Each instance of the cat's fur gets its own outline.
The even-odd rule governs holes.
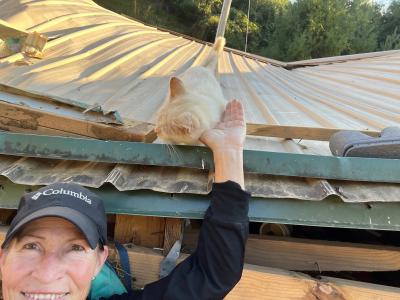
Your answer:
[[[214,128],[221,119],[227,101],[224,96],[220,85],[217,79],[219,56],[222,54],[225,43],[225,39],[219,36],[216,40],[212,51],[204,64],[200,66],[190,68],[178,77],[172,77],[170,80],[170,93],[163,108],[159,111],[156,126],[156,131],[159,138],[167,142],[177,144],[198,144],[198,141],[203,132],[210,128]]]

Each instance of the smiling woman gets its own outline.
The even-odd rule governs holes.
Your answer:
[[[42,300],[46,299],[73,300],[96,299],[103,297],[116,300],[135,299],[139,300],[156,299],[223,299],[241,278],[243,266],[245,242],[248,235],[248,210],[249,194],[244,191],[243,158],[243,145],[246,132],[242,106],[239,101],[234,100],[227,104],[223,119],[214,129],[207,130],[201,137],[202,142],[211,148],[214,155],[215,181],[211,195],[211,203],[205,215],[196,252],[178,265],[169,275],[158,281],[145,286],[143,290],[114,293],[110,295],[101,294],[100,289],[93,292],[94,281],[101,271],[108,255],[107,238],[107,222],[102,200],[93,193],[78,185],[67,183],[56,183],[22,196],[17,213],[10,226],[1,249],[0,260],[3,294],[4,300]]]
[[[106,226],[106,218],[102,201],[93,193],[77,185],[65,183],[57,183],[28,194],[21,199],[17,215],[13,220],[2,247],[0,259],[0,266],[2,274],[3,299],[85,299],[89,292],[92,280],[100,271],[108,255]]]
[[[5,299],[63,299],[67,297],[74,299],[84,299],[89,292],[91,281],[100,270],[107,255],[107,250],[91,249],[81,231],[73,224],[63,219],[52,217],[45,217],[34,221],[27,227],[23,229],[17,237],[10,242],[3,252],[1,259],[2,272],[10,275],[3,278],[3,294]]]

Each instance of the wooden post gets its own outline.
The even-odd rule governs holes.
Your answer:
[[[176,241],[179,240],[181,241],[183,237],[183,233],[184,219],[166,218],[165,223],[165,230],[164,239],[163,254],[166,256]]]
[[[218,26],[216,35],[216,39],[218,37],[224,37],[225,31],[226,26],[229,15],[231,4],[232,0],[224,0],[222,9]]]

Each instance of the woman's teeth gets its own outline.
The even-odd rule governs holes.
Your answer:
[[[40,294],[24,293],[25,296],[31,299],[36,300],[54,300],[61,299],[67,294]]]

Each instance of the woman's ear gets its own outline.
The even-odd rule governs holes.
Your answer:
[[[97,250],[98,256],[97,264],[95,272],[95,276],[100,272],[107,258],[108,258],[109,250],[108,246],[104,246],[104,249],[102,250],[99,249]]]

